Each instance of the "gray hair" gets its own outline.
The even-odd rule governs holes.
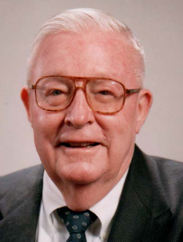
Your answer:
[[[32,47],[32,51],[28,60],[27,71],[27,79],[29,83],[31,72],[33,68],[37,53],[41,45],[43,40],[49,35],[56,34],[62,32],[77,32],[82,33],[90,31],[92,29],[98,31],[105,31],[116,32],[120,33],[127,42],[129,44],[135,49],[137,54],[138,60],[138,66],[136,67],[135,74],[138,82],[142,83],[143,82],[145,70],[144,65],[145,60],[144,56],[144,52],[143,48],[130,29],[122,22],[116,19],[110,15],[103,12],[99,10],[86,8],[80,8],[76,9],[72,9],[64,11],[57,15],[52,18],[45,23],[40,30],[35,39]]]

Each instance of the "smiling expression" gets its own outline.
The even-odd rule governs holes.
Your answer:
[[[108,183],[112,186],[117,183],[129,166],[134,150],[135,136],[138,132],[143,122],[139,122],[139,94],[134,94],[128,97],[122,110],[113,115],[103,115],[98,113],[94,113],[88,105],[85,98],[83,91],[79,89],[69,107],[64,110],[57,112],[46,111],[38,107],[35,101],[34,91],[30,91],[27,101],[23,98],[34,133],[36,148],[43,164],[49,175],[56,184],[61,187],[66,182],[77,184],[89,184],[93,183],[104,184]],[[90,33],[64,33],[48,36],[43,42],[39,51],[32,71],[31,80],[33,85],[40,77],[50,75],[57,75],[87,77],[101,77],[114,79],[124,84],[128,89],[140,87],[135,78],[134,68],[135,62],[135,51],[124,43],[120,34],[116,33],[101,33],[91,31]]]

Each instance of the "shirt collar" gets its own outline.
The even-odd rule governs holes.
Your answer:
[[[124,184],[128,171],[129,170],[127,170],[121,179],[106,196],[96,204],[94,206],[90,208],[91,211],[96,214],[99,219],[101,223],[101,229],[100,233],[102,237],[108,237],[108,233],[109,234],[112,222],[112,219],[116,211],[120,198]]]
[[[117,208],[121,194],[124,184],[128,171],[128,169],[121,179],[107,195],[101,200],[96,204],[90,208],[91,211],[96,214],[99,219],[101,227],[100,234],[103,236],[108,236],[109,231],[110,233],[111,222]],[[62,195],[60,191],[53,182],[48,175],[46,171],[44,172],[43,193],[43,205],[45,209],[46,217],[49,222],[51,218],[51,214],[57,209],[61,207],[66,206],[66,204]]]
[[[43,204],[44,206],[47,219],[50,217],[52,212],[58,208],[65,206],[66,206],[66,204],[63,197],[61,192],[60,191],[50,178],[47,173],[48,172],[44,171],[43,184]]]

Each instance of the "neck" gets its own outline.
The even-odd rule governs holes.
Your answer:
[[[122,175],[122,176],[116,178],[115,180],[106,182],[101,184],[102,183],[96,184],[95,182],[87,185],[74,184],[70,182],[66,183],[64,183],[64,187],[62,184],[56,184],[59,189],[61,192],[67,205],[71,210],[76,211],[83,211],[89,209],[96,204],[106,196],[113,188],[119,181],[127,170],[127,168]]]

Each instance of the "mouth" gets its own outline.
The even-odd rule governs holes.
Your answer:
[[[94,142],[64,142],[59,145],[69,148],[90,148],[100,145],[100,143]]]

